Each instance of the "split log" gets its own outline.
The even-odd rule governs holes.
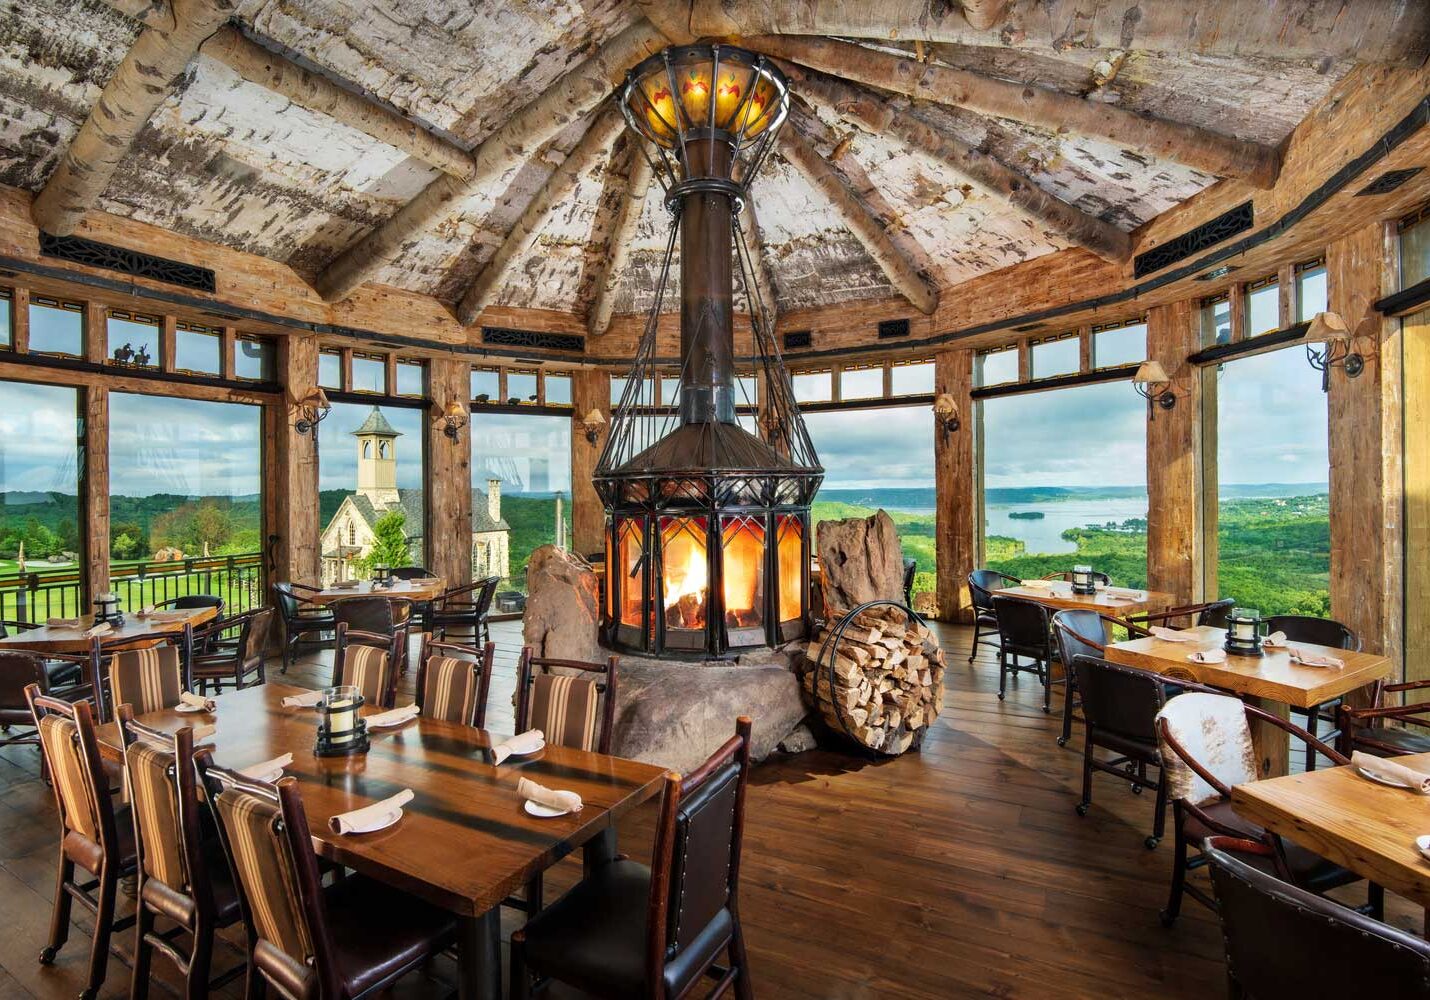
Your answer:
[[[1037,186],[1032,180],[987,153],[930,126],[906,112],[896,110],[878,94],[819,74],[794,69],[801,94],[827,107],[871,133],[891,135],[909,149],[919,151],[943,163],[989,193],[1007,200],[1025,215],[1055,231],[1074,243],[1113,263],[1124,263],[1131,255],[1131,238],[1126,232],[1066,202]]]
[[[1276,149],[1222,135],[1195,126],[1144,116],[1118,107],[1038,86],[1015,83],[952,67],[929,64],[852,43],[827,39],[766,36],[745,40],[752,49],[839,77],[888,91],[1060,131],[1104,139],[1141,154],[1182,164],[1217,176],[1241,178],[1258,187],[1271,188],[1280,172],[1280,154]]]
[[[603,334],[609,326],[614,310],[616,285],[629,257],[644,208],[653,173],[651,163],[637,145],[640,140],[633,134],[630,139],[630,161],[627,186],[616,218],[611,228],[600,273],[595,284],[596,294],[588,315],[587,332],[594,337]]]
[[[775,284],[767,251],[761,239],[754,201],[751,197],[738,217],[738,223],[754,271],[755,285],[769,329],[772,333],[776,324],[778,309]]]
[[[829,630],[817,634],[807,648],[802,684],[807,697],[832,731],[845,733],[866,747],[892,754],[904,752],[940,714],[944,689],[945,658],[937,638],[924,624],[908,620],[904,611],[892,606],[876,606],[859,613],[836,642],[828,644]]]
[[[554,207],[572,194],[582,176],[606,154],[625,123],[619,109],[612,104],[600,112],[575,147],[528,204],[521,217],[498,249],[462,296],[457,311],[457,319],[465,326],[471,326],[494,299],[511,267],[533,245],[543,222]]]
[[[85,213],[95,205],[146,123],[171,92],[200,45],[226,22],[234,8],[233,0],[177,0],[171,8],[172,18],[143,30],[120,64],[32,206],[32,217],[40,229],[56,236],[73,234]]]
[[[988,30],[1001,22],[1007,14],[1010,0],[962,0],[963,14],[970,27],[980,31]]]
[[[828,198],[841,219],[863,246],[897,291],[922,313],[931,315],[938,306],[938,292],[931,282],[924,278],[891,240],[883,224],[834,172],[827,158],[819,154],[797,128],[788,128],[780,135],[780,147],[795,167]],[[799,112],[792,108],[791,117],[798,117]]]

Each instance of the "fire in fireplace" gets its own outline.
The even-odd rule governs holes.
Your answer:
[[[622,93],[624,113],[664,189],[673,221],[655,301],[593,478],[607,510],[605,640],[614,647],[659,655],[710,656],[802,638],[808,628],[810,503],[823,477],[757,290],[750,253],[734,221],[749,197],[749,185],[771,148],[789,107],[784,75],[762,57],[730,46],[699,45],[668,49],[632,69]],[[657,324],[678,239],[680,250],[680,370],[677,383],[661,373],[656,351]],[[737,359],[733,302],[736,261],[749,304],[749,350]],[[737,380],[736,367],[756,372]]]

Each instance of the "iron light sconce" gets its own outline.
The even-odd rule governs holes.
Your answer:
[[[457,441],[461,430],[468,424],[469,418],[466,409],[460,402],[454,400],[448,403],[442,415],[438,418],[438,422],[444,434],[452,441]]]
[[[1176,398],[1171,379],[1159,361],[1148,360],[1143,362],[1134,375],[1132,381],[1134,390],[1148,401],[1148,420],[1155,420],[1155,408],[1159,407],[1164,410],[1174,409]]]
[[[583,433],[588,444],[595,444],[603,428],[607,422],[605,415],[597,408],[593,407],[583,418],[579,418],[577,422],[578,426]]]
[[[1354,379],[1364,371],[1366,359],[1361,353],[1353,351],[1346,322],[1339,314],[1332,312],[1321,312],[1314,317],[1307,332],[1306,353],[1308,362],[1312,368],[1322,373],[1322,392],[1329,392],[1330,373],[1333,368],[1341,368],[1348,378]]]
[[[934,413],[939,426],[946,438],[961,429],[961,422],[957,404],[953,396],[947,393],[937,395],[933,405]]]
[[[318,425],[331,413],[331,404],[322,388],[315,386],[298,402],[299,417],[294,426],[300,434],[312,434],[316,438]]]

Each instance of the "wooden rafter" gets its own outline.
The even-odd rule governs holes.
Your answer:
[[[790,36],[764,36],[746,40],[752,48],[832,75],[901,94],[1052,129],[1104,139],[1142,154],[1198,169],[1217,176],[1241,178],[1258,187],[1269,188],[1278,176],[1281,158],[1277,150],[1185,124],[1140,115],[1121,108],[1042,87],[1013,83],[964,70],[917,61],[849,42]]]
[[[473,325],[487,306],[491,304],[514,263],[531,248],[545,219],[555,206],[573,193],[581,177],[604,156],[625,124],[619,109],[610,105],[597,114],[591,125],[564,161],[556,169],[529,203],[517,223],[462,297],[456,313],[459,322],[466,326]]]
[[[943,163],[989,193],[1007,200],[1024,214],[1106,260],[1120,264],[1131,256],[1131,239],[1126,232],[1066,202],[1037,186],[1032,180],[992,156],[929,125],[905,111],[896,110],[882,95],[818,74],[796,70],[798,93],[832,110],[870,132],[892,136],[910,150],[919,151]]]
[[[982,31],[989,29],[1002,22],[1008,12],[1009,0],[962,0],[963,15],[971,28]]]
[[[778,312],[776,286],[770,266],[768,252],[761,238],[755,206],[755,198],[747,198],[743,211],[736,217],[755,272],[755,282],[770,331],[775,328]]]
[[[592,111],[636,62],[662,47],[665,39],[649,23],[641,21],[622,32],[544,91],[473,150],[474,175],[465,181],[445,175],[434,181],[383,224],[336,257],[320,275],[315,286],[326,302],[341,300],[393,259],[404,245],[450,215],[467,198],[506,174],[567,126]]]
[[[607,330],[614,312],[616,285],[630,255],[633,242],[644,208],[653,173],[651,163],[638,148],[634,135],[628,144],[629,164],[626,187],[615,219],[611,226],[600,271],[595,282],[595,295],[587,317],[587,330],[590,335],[598,336]]]
[[[57,236],[73,233],[86,212],[95,205],[146,123],[166,98],[203,41],[223,25],[233,11],[233,0],[177,0],[170,9],[171,17],[143,30],[120,64],[32,206],[33,218],[41,229]]]
[[[784,130],[780,137],[780,149],[807,180],[818,188],[831,203],[842,221],[859,241],[896,290],[923,314],[931,314],[937,307],[939,295],[935,286],[925,278],[892,241],[883,224],[833,170],[829,157],[821,155],[795,126]],[[796,119],[804,113],[792,108],[791,116]]]

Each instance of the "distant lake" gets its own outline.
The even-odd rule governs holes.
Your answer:
[[[985,507],[986,534],[1015,538],[1023,541],[1028,553],[1057,554],[1075,552],[1076,544],[1061,539],[1060,534],[1069,528],[1078,528],[1147,517],[1148,502],[1144,497],[1139,499],[1100,499],[1041,501],[1013,504],[990,504]],[[1045,516],[1040,519],[1009,518],[1010,512],[1042,512]]]

